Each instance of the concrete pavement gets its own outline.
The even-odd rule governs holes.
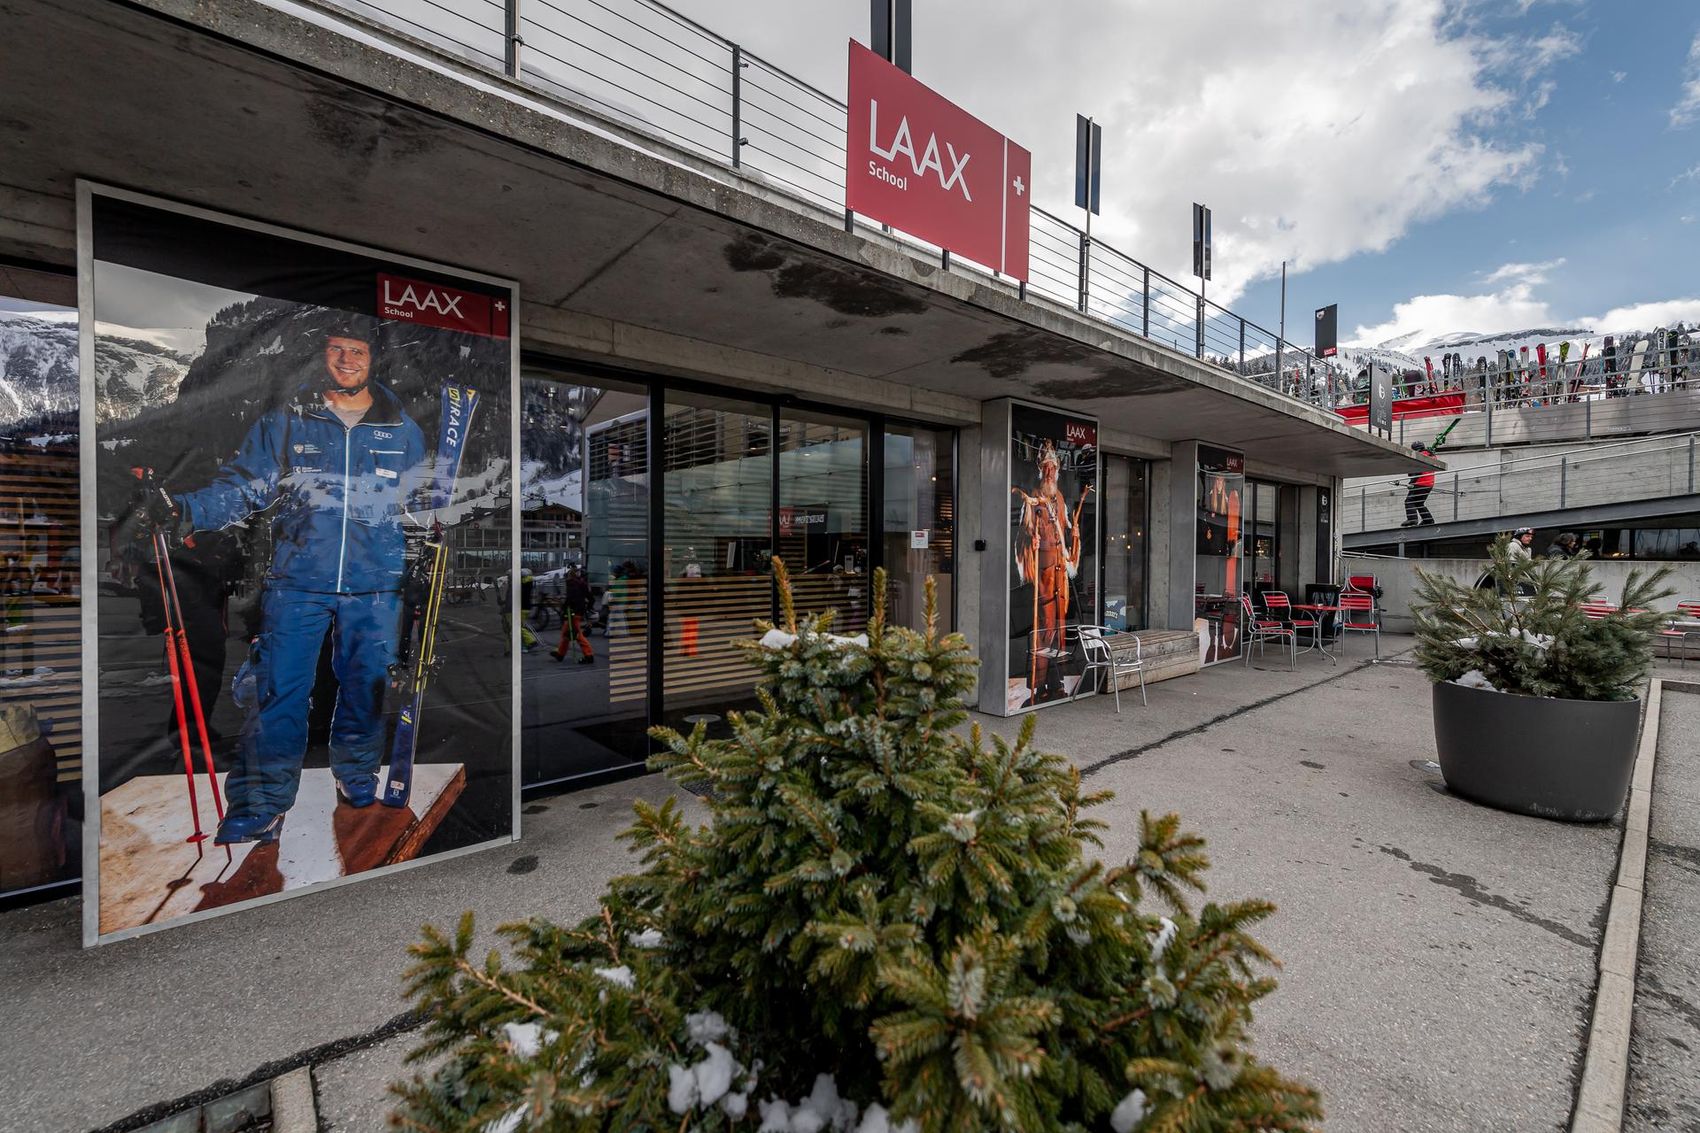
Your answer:
[[[1629,1085],[1623,1128],[1630,1133],[1676,1130],[1700,1130],[1700,950],[1695,943],[1695,926],[1700,923],[1700,762],[1700,696],[1677,691],[1666,685],[1646,869],[1646,899],[1637,976],[1637,991],[1630,1043]]]

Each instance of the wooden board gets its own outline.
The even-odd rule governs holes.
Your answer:
[[[99,889],[101,934],[168,921],[185,914],[291,890],[415,858],[464,790],[467,778],[462,764],[417,765],[410,808],[390,808],[377,804],[359,810],[337,802],[331,772],[324,768],[304,770],[296,804],[287,815],[281,840],[269,845],[214,846],[210,836],[216,828],[204,775],[198,782],[202,821],[208,840],[198,844],[185,841],[193,829],[183,776],[139,776],[102,796]]]

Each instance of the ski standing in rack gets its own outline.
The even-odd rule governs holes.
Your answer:
[[[479,395],[472,387],[451,384],[443,387],[440,431],[428,505],[433,521],[408,562],[398,637],[401,651],[391,671],[390,690],[401,701],[390,744],[388,765],[381,797],[382,804],[396,809],[409,805],[419,728],[427,688],[437,669],[436,636],[443,603],[448,564],[445,528],[436,513],[448,505],[452,498],[470,426]]]

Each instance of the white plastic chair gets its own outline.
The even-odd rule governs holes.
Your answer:
[[[1148,706],[1141,644],[1138,636],[1126,635],[1126,641],[1117,641],[1114,647],[1105,639],[1108,630],[1101,626],[1082,625],[1076,628],[1086,662],[1085,668],[1071,698],[1077,697],[1081,689],[1093,674],[1108,674],[1116,705],[1116,711],[1120,713],[1119,694],[1120,675],[1138,673],[1143,706]],[[1126,646],[1131,643],[1131,657]]]

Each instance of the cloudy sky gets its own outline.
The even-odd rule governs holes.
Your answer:
[[[1342,336],[1374,342],[1412,331],[1502,330],[1544,325],[1700,322],[1700,2],[1677,0],[1083,0],[1041,7],[1026,0],[914,0],[914,75],[1034,152],[1035,203],[1071,219],[1074,114],[1091,114],[1104,128],[1103,212],[1093,231],[1128,253],[1183,280],[1190,278],[1190,203],[1199,199],[1214,209],[1215,275],[1210,294],[1272,329],[1278,317],[1280,263],[1289,261],[1288,329],[1297,340],[1312,307],[1340,302]],[[673,0],[674,7],[802,78],[842,97],[847,38],[868,38],[867,0]]]

